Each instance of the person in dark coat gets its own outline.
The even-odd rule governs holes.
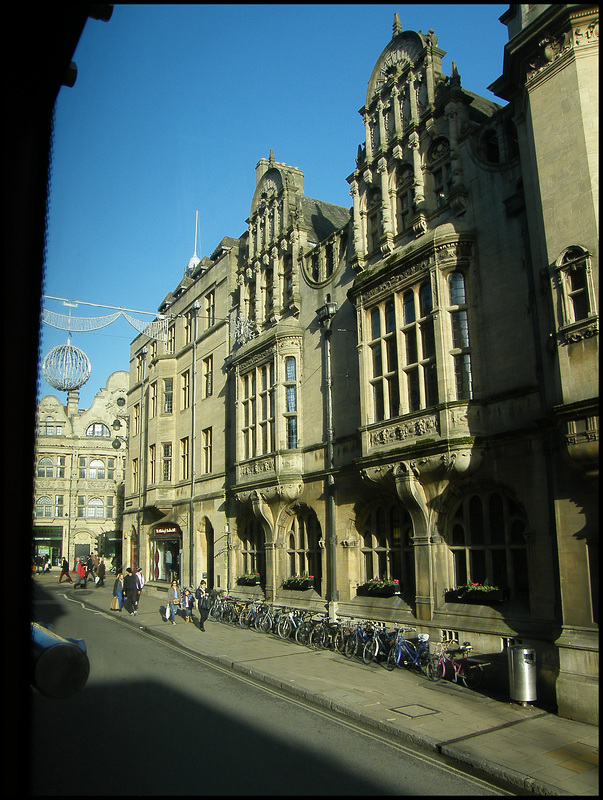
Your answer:
[[[198,601],[198,605],[200,616],[200,631],[205,631],[204,625],[209,615],[210,603],[210,596],[206,589],[206,580],[201,580],[199,586],[195,592],[195,596]]]
[[[124,588],[125,604],[127,612],[132,616],[137,614],[136,605],[138,597],[138,582],[135,575],[130,567],[127,567],[124,579]]]
[[[96,583],[97,587],[104,587],[104,580],[106,572],[105,564],[103,559],[98,566],[97,571],[98,582]]]
[[[69,573],[69,565],[67,559],[63,556],[61,571],[58,582],[61,584],[63,577],[67,577],[68,581],[71,583],[73,583]]]

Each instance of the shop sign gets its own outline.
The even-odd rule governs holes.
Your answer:
[[[160,536],[162,537],[167,536],[172,537],[181,535],[179,529],[175,526],[158,526],[153,530],[152,535],[155,536]]]

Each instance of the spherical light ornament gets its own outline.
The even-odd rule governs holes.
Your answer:
[[[88,358],[83,351],[72,345],[68,344],[55,347],[45,357],[42,366],[43,375],[47,382],[56,389],[62,391],[69,391],[78,389],[86,383],[91,373],[91,366]]]

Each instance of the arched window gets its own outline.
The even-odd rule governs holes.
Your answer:
[[[361,530],[361,550],[363,558],[363,582],[376,578],[382,579],[386,577],[399,580],[404,591],[414,594],[414,556],[412,540],[412,522],[405,509],[396,504],[377,506],[370,511]]]
[[[450,146],[448,141],[445,137],[440,137],[434,141],[429,151],[428,158],[429,168],[432,178],[432,188],[434,195],[436,208],[440,208],[447,205],[449,192],[452,185],[452,174],[450,160]]]
[[[90,461],[88,469],[88,477],[91,479],[104,479],[106,474],[104,461],[98,459],[94,459]]]
[[[286,435],[286,448],[295,450],[298,446],[298,428],[297,424],[298,420],[297,411],[297,383],[298,381],[296,359],[292,356],[285,357],[285,396],[286,400],[285,413]]]
[[[51,517],[53,516],[52,512],[53,510],[51,497],[44,496],[40,497],[36,500],[35,512],[36,518],[45,517]]]
[[[250,518],[239,533],[239,537],[241,544],[240,552],[241,556],[241,573],[259,573],[262,578],[265,578],[265,565],[264,536],[263,529],[260,522],[255,518]]]
[[[96,437],[110,437],[111,433],[107,425],[100,423],[92,423],[86,430],[86,435]]]
[[[449,526],[448,542],[452,556],[454,582],[457,587],[470,582],[482,584],[487,580],[490,585],[510,588],[514,596],[527,596],[529,590],[526,534],[527,524],[524,516],[516,502],[498,491],[467,495],[458,504],[452,514]]]
[[[437,376],[432,294],[430,281],[426,280],[405,292],[403,296],[403,340],[404,346],[402,350],[403,372],[402,406],[408,414],[433,405],[438,402]]]
[[[321,592],[321,552],[319,542],[321,535],[320,525],[314,512],[308,509],[304,511],[300,510],[292,519],[290,528],[286,535],[289,575],[299,575],[306,572],[313,577],[315,590]]]
[[[464,275],[459,271],[455,271],[448,274],[449,306],[449,314],[451,333],[451,355],[454,365],[456,400],[464,400],[473,398],[471,355],[469,337],[468,310]]]
[[[399,416],[400,410],[396,315],[394,299],[390,298],[370,311],[370,321],[371,339],[370,343],[371,365],[371,383],[373,394],[373,421],[377,422]]]
[[[54,470],[53,467],[53,460],[48,457],[44,457],[39,460],[37,468],[37,477],[42,478],[48,477],[52,479]]]
[[[369,193],[367,197],[367,238],[368,252],[370,253],[377,249],[382,235],[382,228],[381,193],[379,189],[373,188]]]
[[[396,211],[397,233],[400,234],[409,229],[411,220],[414,215],[414,207],[413,184],[414,173],[411,165],[403,165],[398,170],[396,174],[396,196],[397,206]]]

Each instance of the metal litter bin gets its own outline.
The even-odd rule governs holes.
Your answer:
[[[535,651],[521,646],[513,646],[508,650],[509,674],[509,682],[510,696],[511,700],[525,704],[526,703],[533,702],[537,699],[536,688],[536,660]]]

